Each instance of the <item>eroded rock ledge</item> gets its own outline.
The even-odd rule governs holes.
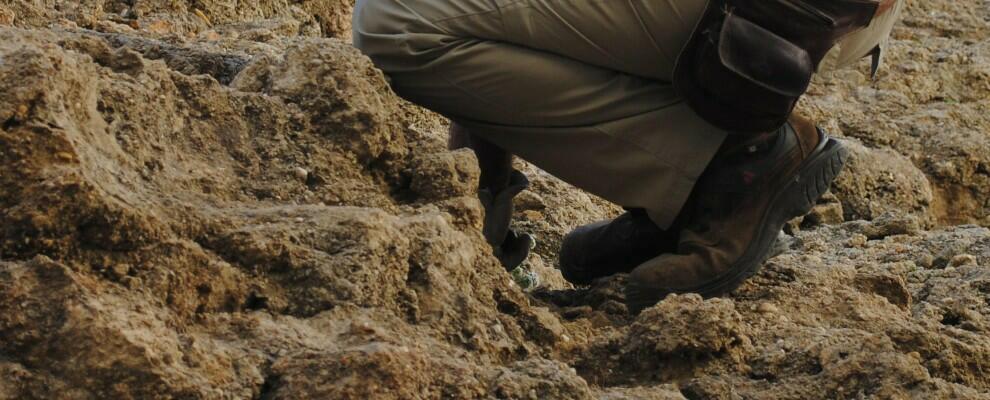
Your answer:
[[[674,296],[633,319],[621,303],[622,276],[571,289],[553,269],[555,248],[570,227],[615,215],[618,209],[521,163],[535,183],[520,199],[517,225],[540,236],[540,248],[525,268],[539,278],[540,287],[523,289],[493,259],[479,231],[482,210],[473,193],[478,174],[472,154],[443,150],[444,120],[392,95],[382,75],[347,42],[349,1],[42,1],[0,1],[0,398],[395,398],[625,399],[736,398],[987,398],[990,363],[990,234],[987,228],[988,156],[987,11],[979,1],[912,3],[905,25],[896,32],[887,77],[871,85],[855,70],[821,78],[803,106],[835,134],[858,139],[849,171],[809,217],[789,225],[782,252],[755,278],[726,299]]]

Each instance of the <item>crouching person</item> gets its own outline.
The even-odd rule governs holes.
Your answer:
[[[512,169],[512,156],[519,156],[567,182],[625,207],[629,212],[613,220],[580,227],[566,237],[559,259],[564,277],[578,285],[615,273],[628,273],[627,304],[634,313],[659,301],[669,294],[691,292],[713,297],[731,291],[759,269],[784,223],[808,212],[843,167],[847,154],[841,143],[792,110],[818,70],[848,65],[870,55],[875,74],[887,38],[904,4],[899,0],[672,0],[668,1],[502,0],[357,0],[353,23],[355,45],[389,76],[395,93],[451,119],[451,147],[469,147],[476,152],[481,168],[479,195],[486,212],[484,234],[499,259],[509,270],[523,262],[533,239],[509,229],[513,197],[528,185],[525,176]]]

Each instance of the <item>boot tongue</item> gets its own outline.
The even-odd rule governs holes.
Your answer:
[[[776,164],[773,155],[778,148],[785,147],[788,135],[786,125],[778,130],[745,138],[722,148],[707,172],[704,184],[705,189],[711,193],[734,194],[746,193],[751,190],[752,186]]]

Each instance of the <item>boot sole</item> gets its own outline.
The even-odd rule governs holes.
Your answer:
[[[805,215],[813,208],[819,198],[825,193],[844,167],[849,155],[848,151],[839,140],[833,139],[819,129],[821,137],[820,145],[803,164],[795,178],[783,189],[776,193],[762,220],[762,229],[741,258],[730,268],[730,272],[710,283],[686,292],[698,293],[707,298],[724,294],[732,291],[758,272],[770,255],[770,251],[780,231],[787,222],[794,218]]]
[[[808,159],[803,162],[793,180],[776,193],[762,218],[762,228],[741,257],[730,267],[728,272],[705,284],[692,288],[681,288],[676,290],[638,287],[634,282],[629,282],[626,287],[626,302],[630,312],[635,314],[663,299],[671,293],[697,293],[706,298],[718,296],[730,292],[757,273],[770,254],[779,232],[787,221],[808,213],[822,194],[829,189],[831,183],[842,170],[848,158],[848,152],[840,141],[828,137],[823,131],[819,130],[821,140],[819,145]]]

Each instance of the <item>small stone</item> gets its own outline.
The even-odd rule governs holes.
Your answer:
[[[74,161],[74,157],[71,153],[65,152],[57,152],[55,155],[58,160],[65,162],[70,162]]]
[[[309,177],[309,173],[310,172],[305,169],[300,167],[297,167],[293,169],[293,173],[296,178],[300,180],[305,182],[308,178]]]
[[[805,226],[832,225],[839,224],[844,222],[844,214],[842,204],[834,201],[834,203],[817,204],[805,218],[802,224]]]
[[[763,314],[775,314],[779,313],[779,308],[773,304],[768,302],[764,302],[759,305],[758,311]]]
[[[523,191],[514,199],[517,209],[522,210],[542,210],[546,208],[546,202],[540,195],[532,191]]]
[[[908,215],[890,214],[885,214],[876,218],[863,233],[869,238],[877,240],[896,235],[911,235],[916,234],[921,230],[919,221],[916,217]]]
[[[129,276],[123,276],[125,277],[121,278],[121,283],[126,287],[132,289],[136,288],[140,286],[141,282],[140,278],[133,277]]]
[[[111,267],[111,273],[118,279],[128,275],[130,271],[130,266],[126,264],[116,264]]]
[[[525,290],[530,290],[538,288],[541,282],[540,277],[536,272],[523,268],[516,268],[510,273],[516,284]]]
[[[858,248],[864,247],[868,241],[867,235],[859,234],[854,234],[847,240],[846,245],[847,247]]]
[[[949,266],[956,267],[971,265],[977,265],[977,259],[975,256],[968,254],[961,254],[953,257],[950,261]]]

